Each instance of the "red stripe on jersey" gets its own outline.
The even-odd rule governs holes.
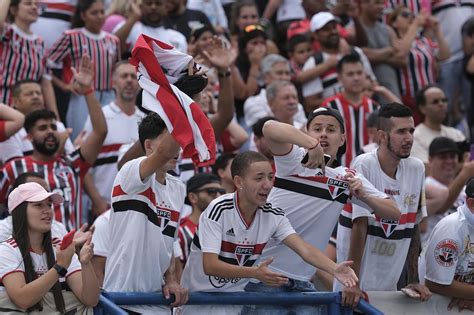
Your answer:
[[[142,192],[141,192],[138,194],[144,196],[149,200],[152,205],[156,205],[156,201],[155,194],[152,188],[151,187],[146,190]]]
[[[46,10],[59,10],[66,11],[69,13],[74,14],[75,10],[75,6],[72,5],[67,3],[54,3],[42,2],[42,5],[46,5]]]
[[[109,152],[118,151],[122,145],[123,144],[113,144],[109,145],[103,146],[100,152],[101,153]]]
[[[160,206],[158,206],[157,204],[156,209],[161,210],[169,211],[171,215],[170,219],[172,219],[170,220],[177,223],[179,220],[180,216],[180,212],[175,210]]]
[[[120,196],[127,195],[127,193],[123,191],[123,190],[120,185],[116,185],[118,186],[113,187],[112,193],[112,197],[116,197]]]
[[[327,184],[328,180],[328,177],[324,176],[306,176],[296,175],[292,175],[290,176],[306,180],[317,182],[324,184]]]
[[[250,244],[238,244],[230,242],[225,241],[221,241],[221,251],[229,253],[235,253],[237,247],[252,247],[253,251],[252,255],[260,255],[262,252],[267,243],[248,245]]]
[[[351,202],[346,202],[343,207],[343,210],[349,213],[352,213],[353,209],[352,204]]]
[[[410,223],[415,223],[417,214],[412,212],[408,213],[402,214],[399,220],[398,225],[400,225]],[[380,222],[381,218],[377,216],[376,217],[376,221],[379,222]]]

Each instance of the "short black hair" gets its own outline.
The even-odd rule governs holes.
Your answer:
[[[462,26],[461,31],[462,36],[472,36],[474,33],[474,17],[472,17],[467,20],[466,20]]]
[[[366,124],[367,128],[375,128],[377,127],[378,115],[378,110],[374,110],[373,112],[369,114]]]
[[[257,120],[252,126],[252,131],[257,138],[262,138],[263,136],[263,126],[265,123],[266,122],[271,120],[276,121],[278,121],[279,120],[274,117],[270,116],[266,116]]]
[[[237,155],[232,162],[231,167],[231,174],[232,178],[239,176],[243,177],[250,166],[252,164],[256,162],[269,162],[268,158],[266,158],[263,154],[253,151],[247,151]]]
[[[382,130],[388,132],[392,129],[392,125],[390,121],[390,118],[395,117],[403,118],[406,117],[413,117],[413,114],[410,108],[400,103],[393,102],[385,105],[379,108],[378,113],[377,126],[377,130]]]
[[[427,105],[426,104],[426,96],[425,94],[428,89],[433,88],[438,88],[440,87],[434,84],[428,84],[417,92],[415,98],[415,102],[418,107]]]
[[[338,62],[336,67],[337,73],[341,73],[344,65],[347,64],[360,63],[362,66],[362,61],[359,54],[355,52],[348,54],[343,56]]]
[[[290,38],[287,43],[287,52],[291,53],[295,51],[296,46],[302,43],[311,43],[311,40],[308,34],[297,34]]]
[[[224,154],[223,154],[216,159],[216,161],[212,167],[212,170],[213,174],[218,175],[218,170],[226,168],[231,160],[233,160],[236,156],[236,154],[232,153],[226,153]]]
[[[166,125],[162,118],[155,112],[151,112],[146,116],[144,117],[140,123],[138,128],[139,140],[143,150],[145,150],[145,140],[150,139],[152,140],[157,138],[160,134],[161,135],[166,128]]]
[[[49,120],[52,119],[57,119],[56,115],[53,111],[46,109],[40,109],[32,112],[28,114],[25,118],[24,127],[27,133],[29,133],[37,121],[41,119]]]
[[[12,90],[12,95],[13,97],[17,97],[19,96],[21,92],[21,88],[23,84],[30,84],[32,83],[40,85],[41,84],[37,81],[32,79],[25,79],[23,80],[18,81],[13,85]]]

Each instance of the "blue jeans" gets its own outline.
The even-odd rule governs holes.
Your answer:
[[[322,315],[327,314],[327,306],[296,305],[290,306],[266,305],[253,305],[244,307],[241,314],[250,315],[303,315],[310,314],[312,315],[317,314]],[[318,292],[310,281],[302,281],[293,279],[289,279],[289,283],[287,285],[279,287],[270,287],[261,282],[257,283],[249,282],[244,289],[247,292],[265,292],[269,293],[292,292]]]

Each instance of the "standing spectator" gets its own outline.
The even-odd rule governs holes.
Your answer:
[[[356,53],[360,56],[365,72],[375,80],[369,61],[361,49],[357,47],[349,47],[341,38],[337,29],[338,21],[330,12],[320,12],[312,17],[311,22],[311,31],[318,40],[321,46],[321,51],[308,59],[303,68],[303,72],[299,74],[299,79],[303,84],[302,92],[304,99],[303,104],[307,113],[319,107],[324,99],[334,95],[340,91],[341,85],[337,78],[337,74],[336,67],[338,60],[348,53]],[[303,73],[306,78],[302,79]],[[321,65],[324,67],[316,67]]]
[[[397,103],[391,103],[380,107],[378,118],[378,129],[380,140],[380,145],[376,152],[366,153],[355,158],[351,167],[365,176],[378,190],[383,191],[394,200],[401,213],[401,217],[397,220],[388,220],[377,215],[373,216],[367,208],[352,204],[352,213],[344,211],[339,220],[337,239],[337,261],[343,261],[349,258],[355,261],[354,267],[360,278],[359,288],[343,289],[343,304],[354,307],[358,304],[359,298],[364,296],[360,290],[375,291],[397,291],[397,285],[406,262],[407,266],[408,287],[418,292],[422,301],[428,300],[431,295],[430,291],[423,285],[419,283],[418,274],[418,258],[421,249],[419,229],[418,225],[426,213],[424,180],[425,180],[423,163],[415,158],[410,158],[410,152],[413,141],[414,122],[411,111],[408,107]],[[337,281],[334,286],[336,292],[343,288]]]
[[[365,30],[368,40],[368,46],[363,48],[364,52],[373,66],[375,75],[379,83],[387,88],[399,98],[401,95],[396,72],[395,67],[404,67],[406,63],[406,58],[401,53],[395,42],[395,35],[392,29],[388,26],[380,21],[384,8],[385,0],[362,0],[360,4],[361,14],[361,22]]]
[[[5,141],[13,135],[22,128],[24,121],[24,115],[20,112],[4,104],[0,104],[0,141]],[[0,147],[3,151],[4,149],[1,142]]]
[[[8,188],[17,175],[30,171],[36,171],[43,174],[53,192],[58,192],[66,201],[60,206],[55,206],[55,219],[65,224],[68,230],[80,227],[82,209],[81,204],[82,180],[89,168],[95,161],[107,133],[106,122],[99,103],[92,92],[88,92],[91,88],[93,80],[93,69],[89,58],[86,54],[82,59],[80,71],[75,77],[75,90],[80,94],[85,94],[88,110],[96,114],[92,116],[93,130],[85,140],[80,148],[68,155],[62,156],[58,155],[58,150],[60,146],[55,113],[45,109],[34,111],[25,118],[25,129],[33,146],[33,151],[32,155],[16,159],[7,163],[0,174],[0,201],[5,200]]]
[[[185,36],[187,41],[189,42],[191,35],[192,31],[200,28],[206,25],[210,25],[211,23],[208,18],[203,12],[203,7],[194,10],[186,6],[186,0],[169,0],[165,2],[167,13],[163,20],[164,27],[168,28],[173,29],[179,32]]]
[[[426,273],[425,277],[426,285],[434,292],[446,296],[451,297],[452,301],[448,307],[449,310],[455,305],[459,306],[459,311],[466,309],[474,312],[474,302],[472,298],[474,293],[474,279],[472,275],[472,267],[474,263],[473,250],[474,252],[474,245],[472,241],[474,238],[474,180],[471,178],[467,183],[465,191],[466,197],[464,205],[460,206],[456,212],[442,219],[436,226],[432,233],[425,251],[422,260],[426,265]]]
[[[7,0],[0,3],[0,32],[1,36],[0,47],[0,102],[11,106],[11,90],[16,82],[27,79],[31,79],[40,82],[44,91],[45,101],[49,109],[58,114],[50,73],[47,69],[46,48],[43,39],[31,31],[31,26],[38,18],[37,1],[19,0]],[[6,23],[8,17],[8,23]]]
[[[162,25],[164,16],[166,16],[165,0],[142,0],[139,5],[138,2],[130,2],[130,12],[127,17],[126,21],[118,24],[115,29],[115,34],[120,39],[121,49],[122,52],[131,51],[141,33],[164,42],[170,44],[183,53],[187,53],[187,42],[185,36],[179,32],[171,29],[166,28]]]
[[[64,91],[68,91],[73,93],[69,103],[67,115],[67,126],[72,129],[71,138],[74,140],[82,129],[87,118],[87,112],[85,104],[86,100],[83,96],[75,94],[72,88],[73,84],[71,80],[72,76],[72,67],[77,69],[84,54],[90,55],[94,70],[94,83],[91,89],[103,107],[114,100],[114,92],[112,88],[112,78],[113,66],[120,58],[119,42],[117,37],[101,30],[105,20],[104,9],[104,5],[102,0],[79,0],[72,24],[73,29],[63,33],[61,37],[53,46],[49,54],[49,60],[55,63],[59,62],[63,62],[63,79],[59,78],[53,77],[55,84]]]
[[[176,161],[179,151],[179,146],[168,132],[165,123],[157,114],[152,112],[143,119],[138,128],[140,143],[147,155],[127,162],[120,170],[115,180],[112,195],[112,209],[110,213],[109,232],[109,248],[115,249],[108,252],[105,268],[104,289],[113,292],[162,292],[165,298],[169,299],[171,294],[175,294],[175,301],[171,307],[186,303],[187,293],[179,285],[176,275],[173,245],[179,224],[180,212],[183,208],[186,190],[183,183],[166,172],[176,167]],[[123,306],[129,311],[142,313],[169,314],[169,307],[155,306]]]
[[[186,0],[188,8],[194,10],[198,10],[206,14],[210,22],[214,27],[218,33],[224,33],[225,30],[228,29],[228,21],[221,3],[220,0]],[[179,0],[184,2],[185,0]]]
[[[44,100],[41,85],[35,81],[27,79],[17,82],[13,88],[13,107],[26,116],[36,110],[45,109]],[[0,143],[0,162],[5,163],[15,158],[31,155],[33,151],[33,146],[30,140],[28,139],[26,130],[23,127],[9,139]],[[56,120],[57,128],[60,134],[60,152],[64,150],[67,154],[72,153],[75,149],[69,137],[69,132],[61,121]]]
[[[465,136],[458,130],[452,127],[447,126],[443,124],[447,116],[448,102],[444,92],[438,87],[434,85],[429,85],[418,91],[416,98],[416,103],[420,111],[424,116],[424,121],[415,128],[413,146],[411,152],[412,156],[419,158],[426,164],[428,161],[428,148],[433,139],[439,136],[444,136],[450,138],[456,142],[460,142],[465,140]]]
[[[339,111],[344,118],[346,134],[346,152],[340,159],[342,165],[346,166],[350,166],[352,159],[356,157],[362,147],[369,143],[369,136],[367,122],[369,115],[379,106],[373,100],[365,96],[363,92],[365,83],[365,74],[359,54],[350,54],[343,57],[338,63],[337,67],[338,79],[343,87],[343,91],[323,101],[322,106],[327,106]]]
[[[467,113],[470,139],[474,139],[474,17],[472,17],[463,24],[462,31],[463,44],[464,56],[464,68],[466,77],[470,81],[471,85],[471,92],[470,99],[466,100],[468,104],[466,110]]]
[[[427,12],[423,11],[415,18],[413,14],[404,6],[397,6],[389,16],[389,24],[394,30],[396,34],[396,47],[406,59],[406,66],[397,69],[398,73],[401,95],[404,104],[410,107],[414,114],[415,127],[422,121],[422,117],[415,104],[415,98],[416,92],[427,85],[436,83],[436,71],[438,67],[437,61],[443,61],[449,58],[450,54],[450,50],[439,26],[438,21]],[[424,36],[419,31],[423,28],[424,33],[432,31],[434,33],[436,41]]]
[[[12,215],[13,229],[11,238],[0,245],[0,274],[9,299],[10,305],[5,305],[7,301],[2,302],[3,309],[9,309],[13,312],[20,311],[52,313],[87,312],[83,307],[94,307],[99,302],[100,289],[90,261],[93,255],[93,246],[90,237],[80,251],[80,259],[74,252],[75,246],[74,242],[64,249],[59,249],[62,240],[51,236],[51,231],[54,212],[51,205],[59,206],[64,200],[58,193],[49,193],[38,183],[31,182],[20,185],[10,193],[8,200],[9,211]],[[67,284],[73,293],[73,297],[62,290],[62,284]]]
[[[208,207],[209,203],[216,198],[226,193],[220,184],[220,179],[214,174],[201,173],[195,175],[189,179],[186,185],[186,201],[191,206],[192,210],[191,214],[181,219],[178,231],[178,236],[180,245],[183,255],[181,261],[182,265],[185,265],[190,253],[191,246],[199,221],[200,216],[204,210]]]
[[[213,166],[213,173],[219,177],[221,185],[225,189],[226,193],[230,193],[235,191],[234,183],[230,171],[232,162],[236,155],[232,153],[226,153],[217,158],[215,163]]]

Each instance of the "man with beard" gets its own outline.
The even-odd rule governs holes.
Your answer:
[[[184,35],[188,41],[190,40],[192,29],[197,29],[205,25],[210,25],[211,23],[208,18],[203,12],[196,10],[188,9],[186,6],[186,0],[167,0],[165,5],[167,12],[167,16],[163,20],[165,27],[178,31]]]
[[[407,268],[407,288],[412,290],[424,302],[432,296],[429,289],[419,283],[418,274],[418,258],[421,249],[418,223],[426,216],[424,180],[425,180],[423,163],[418,159],[409,157],[413,142],[414,122],[411,110],[404,105],[397,103],[390,103],[380,108],[378,116],[378,133],[380,144],[377,151],[360,155],[353,160],[352,167],[359,172],[373,184],[377,189],[386,193],[395,201],[401,212],[400,220],[389,220],[382,218],[378,215],[372,216],[368,209],[354,204],[346,206],[339,219],[337,239],[337,260],[342,261],[349,258],[354,260],[354,268],[360,277],[359,287],[343,290],[343,304],[354,307],[364,295],[361,290],[374,291],[397,291],[397,285],[406,262]],[[334,290],[339,292],[342,288],[340,283],[334,282]]]
[[[173,46],[181,52],[186,53],[187,51],[187,41],[183,34],[174,30],[165,28],[163,25],[163,18],[166,14],[166,9],[165,0],[144,0],[138,5],[135,1],[130,3],[130,13],[127,18],[127,20],[118,24],[113,32],[120,40],[121,44],[121,51],[124,52],[131,50],[140,35],[143,34],[159,40]]]
[[[36,110],[45,108],[43,93],[40,83],[30,79],[17,82],[13,87],[12,92],[13,107],[25,116]],[[33,152],[33,147],[30,140],[28,140],[26,130],[22,128],[10,138],[0,143],[0,161],[4,164],[12,159],[29,155]],[[61,139],[66,141],[64,148],[66,153],[70,153],[74,151],[74,147],[68,136],[69,134],[61,121],[56,121],[58,130],[61,134]]]
[[[303,67],[303,71],[312,69],[316,66],[324,64],[328,67],[322,74],[303,84],[303,92],[305,112],[309,112],[319,107],[324,99],[334,95],[340,91],[342,87],[339,81],[338,82],[336,69],[337,61],[345,55],[351,53],[356,53],[360,56],[365,72],[374,80],[376,80],[369,62],[365,55],[359,47],[350,47],[345,40],[341,39],[337,28],[338,20],[335,16],[328,12],[321,12],[314,15],[311,20],[310,29],[320,44],[321,50],[307,60]]]
[[[82,211],[81,203],[82,181],[89,168],[95,161],[107,133],[107,128],[105,120],[100,104],[95,97],[91,86],[93,79],[93,71],[89,56],[85,55],[82,59],[80,72],[74,76],[74,85],[76,92],[85,96],[89,112],[95,113],[92,117],[93,130],[83,142],[81,147],[70,154],[63,156],[59,155],[60,142],[56,114],[50,110],[42,109],[31,112],[25,119],[24,125],[28,139],[33,143],[33,151],[31,155],[13,160],[6,164],[0,173],[0,201],[4,203],[8,188],[18,175],[27,172],[33,171],[43,174],[44,178],[48,183],[52,192],[59,193],[64,199],[64,203],[55,207],[55,219],[65,224],[66,229],[79,228]]]

